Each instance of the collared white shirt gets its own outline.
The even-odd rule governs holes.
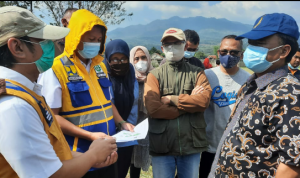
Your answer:
[[[18,175],[19,177],[26,178],[36,178],[49,177],[57,171],[62,165],[53,148],[47,135],[44,130],[44,127],[37,112],[31,105],[21,98],[13,96],[0,96],[0,152]],[[25,86],[39,95],[41,95],[41,86],[32,82],[27,78],[21,74],[13,70],[0,66],[0,78],[9,79],[17,82]]]
[[[61,85],[52,68],[50,68],[50,69],[41,74],[40,75],[37,82],[41,85],[43,86],[42,91],[42,95],[44,96],[47,103],[52,109],[57,108],[61,108],[62,106],[62,89]],[[80,60],[81,64],[83,64],[86,69],[88,72],[89,73],[92,61],[90,59],[87,65]],[[112,99],[112,94],[111,97]]]

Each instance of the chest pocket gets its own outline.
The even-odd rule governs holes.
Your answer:
[[[111,100],[110,94],[109,87],[113,85],[112,84],[106,77],[104,78],[99,78],[98,81],[106,98],[106,100]]]
[[[85,81],[77,81],[75,82],[71,82],[67,83],[67,86],[70,94],[72,105],[74,108],[88,105],[92,104],[92,99],[89,91],[89,87]]]
[[[162,95],[162,96],[171,95],[174,93],[173,90],[173,88],[163,88]]]
[[[191,84],[184,84],[183,89],[183,94],[191,94],[193,89],[194,89],[194,86]]]

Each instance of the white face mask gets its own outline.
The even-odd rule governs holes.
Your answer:
[[[147,70],[148,66],[148,62],[146,61],[139,61],[139,62],[135,64],[135,66],[136,70],[142,73],[145,73]]]
[[[176,62],[181,60],[183,58],[184,54],[184,50],[185,44],[180,44],[182,45],[171,45],[167,47],[163,47],[165,56],[168,61],[172,61]]]

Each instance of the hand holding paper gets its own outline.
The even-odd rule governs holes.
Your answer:
[[[116,134],[112,136],[112,137],[116,138],[116,142],[125,142],[137,140],[143,139],[147,136],[148,130],[148,118],[146,119],[134,127],[134,132],[126,131],[128,130],[123,130]]]

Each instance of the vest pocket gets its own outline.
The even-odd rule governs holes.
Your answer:
[[[111,100],[110,95],[109,87],[113,85],[112,84],[109,80],[110,79],[104,78],[99,78],[98,81],[106,98],[106,100]]]
[[[192,127],[192,135],[193,143],[194,147],[204,147],[208,146],[208,144],[206,136],[206,131],[205,124],[206,126],[205,122],[197,121],[195,121],[191,122],[190,120],[190,123]]]
[[[183,89],[183,91],[184,89],[183,94],[191,94],[194,87],[192,84],[184,84]]]
[[[88,105],[92,104],[92,99],[89,91],[89,87],[85,81],[78,81],[76,82],[71,82],[67,83],[67,87],[68,87],[71,99],[72,105],[74,108]]]
[[[173,89],[171,88],[163,88],[162,95],[162,96],[171,95],[173,94]]]
[[[166,132],[167,122],[165,121],[150,118],[148,121],[149,121],[149,146],[150,151],[152,151],[156,153],[165,153],[169,152],[168,143],[167,133]]]

